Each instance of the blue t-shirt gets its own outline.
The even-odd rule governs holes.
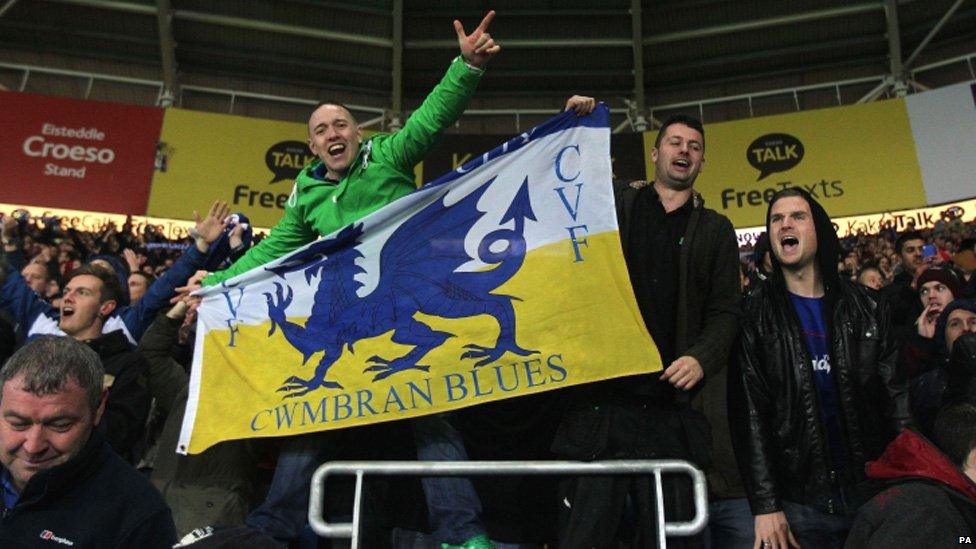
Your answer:
[[[16,504],[19,499],[19,493],[13,484],[13,480],[9,472],[5,469],[0,469],[0,496],[2,496],[2,504],[4,509],[12,509]]]
[[[827,436],[828,449],[834,469],[840,470],[845,460],[845,445],[840,425],[836,386],[832,373],[828,334],[823,312],[823,298],[807,298],[790,293],[790,297],[799,320],[811,358],[815,383],[818,391],[822,418]]]

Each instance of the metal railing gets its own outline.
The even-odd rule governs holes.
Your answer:
[[[704,473],[686,461],[676,460],[609,460],[596,462],[556,461],[409,461],[333,462],[325,463],[316,470],[312,478],[309,514],[309,524],[317,534],[324,537],[350,539],[352,549],[358,549],[363,477],[368,474],[378,476],[417,476],[570,475],[581,476],[610,475],[654,475],[658,547],[667,548],[666,536],[691,536],[703,530],[708,521],[707,489]],[[695,518],[685,522],[665,522],[662,477],[663,473],[685,473],[692,478],[695,509]],[[329,476],[353,475],[356,479],[351,523],[329,524],[323,515],[323,503],[324,483]]]

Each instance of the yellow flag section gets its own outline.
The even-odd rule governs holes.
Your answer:
[[[241,326],[236,335],[236,347],[227,347],[228,331],[215,329],[206,335],[203,385],[212,388],[199,402],[198,417],[212,419],[195,432],[187,452],[196,454],[223,440],[314,432],[413,417],[630,374],[660,369],[660,359],[649,350],[644,357],[634,357],[634,350],[654,345],[636,326],[615,319],[640,317],[635,304],[606,299],[615,287],[630,287],[622,261],[593,269],[600,286],[574,296],[560,295],[557,289],[575,287],[554,251],[562,246],[554,245],[552,250],[535,250],[528,255],[522,276],[497,290],[514,295],[548,294],[549,308],[513,303],[520,330],[517,339],[525,348],[541,351],[524,357],[508,353],[500,359],[479,367],[463,357],[469,343],[489,347],[499,338],[499,324],[486,314],[462,320],[415,314],[415,319],[435,330],[454,335],[421,359],[431,370],[409,370],[376,382],[362,374],[372,356],[394,358],[407,354],[412,347],[393,342],[394,331],[355,343],[353,350],[345,349],[329,373],[343,389],[320,389],[296,398],[285,398],[273,389],[292,373],[304,378],[312,375],[322,353],[315,354],[301,367],[302,354],[286,344],[279,330],[269,339],[270,322],[256,326]],[[590,254],[595,256],[620,252],[617,234],[605,233],[588,239]],[[305,324],[307,318],[291,320]]]
[[[214,200],[226,201],[233,211],[246,214],[254,226],[271,227],[280,220],[295,178],[303,166],[316,158],[307,147],[308,130],[305,123],[286,122],[169,108],[165,112],[157,157],[157,169],[154,176],[148,204],[148,215],[167,218],[190,219],[193,211],[205,212]],[[364,136],[373,133],[364,130]]]
[[[729,217],[736,228],[764,225],[768,199],[778,190],[788,187],[804,187],[820,202],[831,216],[844,216],[921,206],[927,202],[905,102],[902,98],[871,103],[705,125],[706,146],[703,172],[694,186],[704,197],[706,205]],[[657,131],[644,133],[646,151],[651,151]],[[648,178],[653,177],[654,167],[649,152],[646,156]]]
[[[179,451],[196,454],[223,440],[298,434],[410,418],[594,381],[661,370],[661,359],[642,321],[629,281],[614,216],[610,173],[608,111],[604,107],[585,119],[567,113],[514,139],[354,224],[273,262],[206,290],[199,314],[196,352],[188,405]]]

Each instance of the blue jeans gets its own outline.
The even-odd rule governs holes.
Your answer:
[[[726,549],[753,549],[755,537],[755,521],[746,498],[736,498],[734,499],[716,499],[711,501],[709,505],[709,522],[705,532],[705,548]]]
[[[307,521],[311,476],[321,463],[330,445],[329,433],[321,432],[290,437],[283,442],[269,490],[264,501],[245,518],[245,525],[264,534],[280,539],[295,539],[299,537]]]
[[[321,463],[329,459],[331,440],[329,431],[290,437],[283,444],[269,491],[263,503],[250,513],[244,522],[248,527],[278,539],[294,539],[298,537],[307,521],[311,476]],[[428,508],[429,520],[435,539],[452,544],[459,544],[477,535],[486,533],[480,520],[481,510],[480,500],[469,479],[461,477],[423,477],[422,483]],[[419,417],[411,421],[419,460],[426,461],[466,461],[467,456],[461,435],[442,414]]]
[[[853,513],[836,515],[825,513],[813,506],[799,504],[783,500],[782,504],[790,529],[802,547],[829,548],[842,549],[853,521]]]
[[[458,545],[475,536],[487,533],[480,519],[482,510],[480,500],[470,480],[465,477],[422,477],[422,484],[428,509],[428,519],[433,530],[432,535],[440,541]],[[468,456],[461,436],[443,413],[413,419],[412,424],[417,449],[418,461],[467,461]]]

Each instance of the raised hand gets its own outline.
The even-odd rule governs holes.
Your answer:
[[[206,217],[201,219],[198,212],[194,211],[193,216],[196,226],[196,230],[200,237],[203,238],[208,245],[215,241],[220,235],[225,225],[224,221],[230,213],[230,208],[225,202],[219,201],[215,201],[212,205]]]
[[[129,267],[130,273],[137,272],[141,267],[139,259],[135,251],[131,249],[127,248],[123,250],[122,254],[126,262]]]
[[[486,31],[495,14],[494,10],[488,12],[477,28],[468,36],[462,24],[457,19],[453,22],[462,56],[468,63],[476,67],[483,68],[491,58],[500,51],[501,46],[496,43]]]

